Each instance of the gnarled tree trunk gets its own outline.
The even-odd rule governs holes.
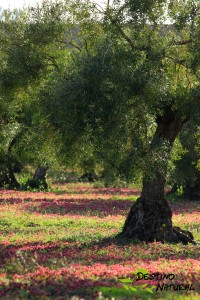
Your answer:
[[[171,109],[166,109],[163,115],[157,118],[157,129],[151,144],[146,170],[144,172],[143,187],[141,195],[133,205],[131,208],[124,225],[122,233],[119,235],[128,238],[135,238],[143,241],[150,242],[157,241],[173,243],[181,242],[185,244],[190,242],[195,244],[192,234],[189,232],[181,229],[172,225],[172,212],[164,196],[165,177],[166,175],[168,158],[174,141],[181,129],[184,123],[184,120],[176,116],[175,112],[171,111]]]

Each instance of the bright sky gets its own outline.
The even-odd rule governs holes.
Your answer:
[[[0,7],[4,9],[11,8],[9,9],[18,8],[23,8],[24,4],[26,6],[30,5],[33,6],[38,2],[42,1],[40,0],[0,0]],[[96,4],[97,3],[101,4],[106,1],[102,0],[95,0]]]
[[[27,5],[33,5],[38,1],[36,0],[0,0],[0,7],[4,9],[11,8],[9,9],[18,8],[22,8],[24,4]]]

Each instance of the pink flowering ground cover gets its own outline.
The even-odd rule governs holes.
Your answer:
[[[83,184],[69,184],[54,192],[30,192],[0,191],[0,299],[129,299],[200,299],[200,245],[173,245],[157,243],[120,242],[115,237],[121,230],[126,216],[133,202],[139,194],[139,190],[112,188],[96,188]],[[170,202],[173,212],[173,221],[175,225],[192,231],[196,240],[200,241],[200,201],[188,202],[183,200],[176,202]],[[172,288],[184,286],[185,291],[177,291]],[[170,278],[162,278],[162,274],[171,274]],[[141,274],[140,281],[134,271]],[[146,273],[151,274],[158,274],[148,278]],[[160,288],[164,284],[165,290]]]

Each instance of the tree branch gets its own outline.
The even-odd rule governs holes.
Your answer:
[[[133,50],[135,49],[135,45],[133,41],[128,37],[122,29],[116,22],[117,21],[113,20],[109,15],[109,18],[111,22],[117,29],[123,38],[128,42],[132,49]]]
[[[169,59],[173,60],[173,62],[181,65],[186,66],[182,64],[187,61],[185,60],[187,59],[183,59],[175,58],[171,56],[165,56],[165,58],[169,58]]]
[[[82,48],[75,44],[71,41],[57,40],[58,42],[69,46],[72,46],[77,49],[81,52]]]
[[[85,48],[88,54],[89,54],[88,45],[87,40],[83,37],[81,38],[83,39],[85,46]]]
[[[178,46],[181,45],[191,44],[192,43],[192,39],[187,39],[189,40],[175,41],[174,40],[173,44]]]
[[[59,69],[59,67],[57,63],[55,58],[49,55],[48,54],[47,59],[52,63],[46,64],[49,66],[54,66],[58,71]]]

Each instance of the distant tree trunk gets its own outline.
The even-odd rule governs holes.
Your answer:
[[[9,184],[9,178],[6,171],[4,169],[0,171],[0,188],[4,188],[4,186]]]
[[[169,109],[166,109],[163,115],[157,118],[157,129],[151,144],[148,162],[147,163],[147,167],[144,173],[143,186],[141,196],[132,206],[125,222],[122,233],[118,236],[122,236],[126,238],[136,238],[142,241],[150,242],[157,241],[173,243],[181,242],[185,244],[190,242],[195,244],[192,234],[189,232],[181,229],[172,225],[172,212],[164,196],[165,177],[166,175],[168,158],[170,153],[171,148],[175,139],[181,130],[184,123],[182,119],[178,118],[174,112]]]
[[[13,170],[12,166],[9,164],[8,165],[8,172],[9,184],[9,188],[12,189],[19,189],[20,187],[20,185],[16,178],[14,173]]]
[[[33,175],[33,180],[34,180],[37,185],[38,183],[38,187],[42,185],[46,190],[48,187],[46,180],[46,173],[48,169],[48,167],[43,167],[39,166],[35,172],[34,177]]]
[[[46,181],[46,173],[48,169],[48,167],[43,167],[39,166],[36,170],[32,179],[33,180],[29,180],[27,184],[29,187],[38,189],[42,187],[42,188],[47,189],[48,187],[48,185]]]
[[[8,165],[7,168],[6,168],[0,172],[0,188],[5,187],[9,189],[19,189],[20,187],[20,185],[17,180],[14,173],[11,165]]]
[[[80,182],[86,180],[89,182],[94,182],[98,180],[99,179],[95,172],[93,171],[89,172],[87,172],[83,174],[83,175],[78,178],[79,183]]]
[[[7,163],[6,161],[7,166],[7,170],[8,184],[9,184],[8,188],[11,189],[19,189],[20,187],[20,185],[15,176],[13,169],[13,164],[12,149],[16,142],[16,138],[14,138],[11,142],[8,148],[7,159]]]
[[[200,180],[199,178],[197,179],[196,180],[192,185],[192,182],[188,180],[185,184],[184,189],[184,195],[187,199],[192,200],[200,200]]]
[[[171,190],[166,193],[166,195],[168,195],[175,194],[177,191],[179,187],[177,182],[175,182],[172,187]]]

